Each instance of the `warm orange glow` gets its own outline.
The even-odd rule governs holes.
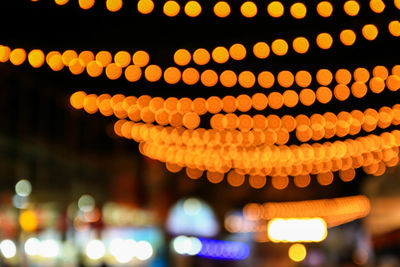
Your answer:
[[[115,54],[114,59],[115,64],[123,68],[127,67],[131,62],[131,55],[126,51],[120,51]]]
[[[288,186],[289,182],[289,178],[286,176],[272,176],[271,178],[271,182],[273,187],[278,190],[282,190],[286,188]]]
[[[302,19],[306,16],[307,10],[306,6],[302,3],[299,2],[292,5],[290,9],[290,12],[293,17],[297,19]]]
[[[257,15],[257,11],[258,11],[257,7],[255,3],[251,1],[246,1],[241,5],[240,10],[241,12],[244,17],[251,18]]]
[[[256,189],[259,189],[264,187],[266,183],[267,179],[266,176],[256,175],[250,175],[249,178],[249,182],[250,186]]]
[[[317,174],[317,180],[320,185],[325,186],[329,185],[333,182],[334,176],[332,172],[322,172]]]
[[[19,223],[22,229],[26,232],[33,232],[37,229],[38,225],[38,220],[36,215],[33,211],[27,210],[21,213],[19,217]]]
[[[69,69],[72,74],[77,75],[81,74],[85,69],[82,62],[77,58],[73,58],[75,59],[72,59],[69,65]]]
[[[63,63],[65,66],[69,66],[69,65],[73,58],[74,59],[78,57],[78,56],[77,52],[73,50],[66,50],[62,55],[62,59]]]
[[[378,30],[376,26],[372,24],[366,24],[362,29],[362,33],[365,39],[371,41],[375,40],[378,34]]]
[[[27,56],[25,50],[21,48],[16,48],[11,51],[9,55],[9,59],[12,64],[17,66],[23,64],[25,61]]]
[[[257,93],[252,96],[252,104],[254,109],[259,110],[263,110],[267,107],[268,103],[268,99],[265,94],[259,93]]]
[[[63,69],[64,65],[62,61],[62,57],[60,53],[53,55],[49,60],[48,64],[53,71],[59,71]]]
[[[294,51],[300,54],[303,54],[307,52],[309,48],[309,44],[308,40],[304,37],[298,37],[294,39],[292,44]]]
[[[101,63],[104,68],[112,62],[112,56],[110,52],[106,51],[101,51],[96,54],[95,60]]]
[[[300,97],[300,101],[303,105],[307,106],[311,106],[315,101],[316,100],[316,96],[313,90],[309,89],[306,88],[306,89],[301,90],[299,97]]]
[[[291,260],[295,262],[299,262],[303,261],[306,257],[307,253],[305,246],[302,244],[294,244],[289,248],[288,255]]]
[[[10,48],[6,46],[0,45],[0,62],[4,63],[8,61],[9,59],[9,57],[11,50]]]
[[[224,18],[230,15],[231,11],[231,9],[228,3],[224,1],[220,1],[216,3],[213,9],[214,13],[217,17]]]
[[[253,73],[249,71],[244,71],[240,73],[238,77],[238,81],[241,86],[245,88],[249,88],[253,87],[256,81],[256,79]]]
[[[201,80],[202,84],[208,87],[211,87],[216,85],[218,81],[218,75],[215,71],[211,70],[205,70],[201,75]]]
[[[277,76],[277,80],[280,85],[285,88],[288,88],[292,86],[294,81],[294,77],[292,73],[289,71],[285,70],[280,72],[279,73]]]
[[[79,61],[86,67],[88,63],[94,60],[94,56],[93,52],[86,50],[88,51],[83,51],[79,54],[78,58],[82,61]]]
[[[68,0],[55,0],[55,3],[58,5],[64,5],[68,3],[70,1]]]
[[[221,84],[225,87],[232,87],[236,85],[237,81],[237,77],[235,73],[233,71],[229,70],[224,70],[220,75],[220,80]]]
[[[264,59],[268,57],[270,53],[270,49],[267,43],[263,42],[257,42],[253,47],[253,53],[257,58]]]
[[[340,34],[340,39],[343,44],[347,46],[350,46],[354,44],[356,40],[356,35],[353,30],[352,30],[346,29],[348,30],[343,30]]]
[[[243,184],[245,179],[244,175],[240,174],[235,171],[230,171],[227,176],[227,180],[228,184],[229,184],[234,187],[238,187],[242,185]]]
[[[304,88],[309,86],[311,84],[312,78],[311,74],[307,71],[301,70],[302,71],[298,71],[295,76],[295,80],[297,85]]]
[[[275,81],[275,77],[274,76],[271,72],[267,71],[264,71],[258,74],[257,81],[260,86],[264,88],[271,88],[273,85]]]
[[[112,64],[107,65],[105,72],[107,77],[111,80],[115,80],[121,77],[122,73],[122,68],[114,63],[110,63]]]
[[[95,0],[79,0],[79,5],[81,8],[87,10],[85,9],[89,9],[92,8],[95,3]]]
[[[201,6],[197,1],[191,1],[193,0],[189,1],[188,1],[185,6],[184,9],[185,14],[190,17],[195,17],[199,16],[202,11],[202,7]]]
[[[101,75],[103,71],[103,67],[101,63],[94,60],[94,61],[89,62],[87,66],[86,67],[87,72],[89,76],[93,77],[97,77]]]
[[[243,60],[246,56],[246,48],[241,44],[235,44],[231,46],[229,50],[230,57],[235,60]]]
[[[192,68],[186,68],[182,73],[182,80],[185,84],[189,85],[193,85],[197,83],[198,82],[200,77],[199,73],[196,69]]]
[[[348,70],[344,69],[338,69],[335,75],[335,79],[337,83],[346,85],[351,82],[352,76],[352,75]]]
[[[278,92],[273,92],[269,94],[268,99],[269,106],[273,109],[278,109],[282,107],[284,102],[284,99],[282,94]]]
[[[364,68],[357,68],[353,73],[354,80],[358,82],[365,83],[369,80],[370,76],[370,74],[368,70]]]
[[[284,8],[281,2],[277,1],[273,1],[267,6],[267,10],[270,16],[276,18],[280,17],[282,16],[284,12]]]
[[[210,60],[210,55],[208,51],[206,49],[200,48],[201,49],[197,49],[193,54],[193,61],[198,65],[206,65]]]
[[[318,14],[322,17],[330,17],[333,11],[333,7],[331,3],[327,1],[321,1],[323,2],[319,2],[317,6],[317,10]]]
[[[288,51],[288,45],[286,41],[282,39],[276,39],[278,40],[274,40],[271,45],[272,52],[277,55],[280,56],[286,55]]]
[[[332,82],[333,76],[331,72],[327,69],[319,69],[316,75],[316,79],[319,84],[323,86],[327,86]]]
[[[163,7],[163,10],[164,14],[170,17],[174,17],[178,15],[180,11],[180,6],[177,2],[172,0],[167,0],[169,1],[166,1]]]
[[[148,81],[152,82],[156,82],[157,81],[161,78],[162,74],[162,71],[160,67],[156,65],[150,65],[146,67],[145,72],[145,77]]]
[[[383,1],[381,0],[370,0],[369,5],[371,10],[376,13],[382,13],[384,11],[385,7],[385,5]]]
[[[135,82],[139,80],[140,79],[142,75],[142,71],[140,67],[136,65],[129,65],[125,70],[124,74],[126,79],[131,82]]]
[[[221,182],[224,178],[224,174],[219,172],[215,172],[207,171],[207,174],[206,174],[208,181],[210,181],[212,183],[217,184]]]
[[[170,67],[165,70],[163,75],[165,82],[167,82],[169,84],[174,84],[178,83],[181,79],[181,73],[179,69],[175,67]]]
[[[198,179],[202,177],[203,173],[204,172],[198,169],[192,168],[186,168],[186,173],[189,178],[194,179]]]
[[[333,95],[331,90],[327,87],[322,86],[317,89],[316,94],[317,99],[320,103],[325,104],[329,103],[331,100]]]
[[[396,37],[399,37],[400,35],[400,22],[396,20],[395,21],[391,21],[388,26],[388,27],[390,34]]]
[[[150,60],[150,57],[148,53],[144,51],[140,50],[138,51],[136,51],[133,55],[132,60],[134,64],[140,67],[144,67],[148,65]]]
[[[321,33],[317,35],[316,41],[317,45],[322,49],[330,49],[332,45],[333,41],[333,40],[330,34],[328,33]]]
[[[189,51],[185,49],[180,49],[176,51],[174,55],[174,61],[177,65],[182,66],[188,65],[191,60],[191,55]]]
[[[212,52],[212,57],[215,62],[221,64],[227,62],[229,58],[229,54],[228,50],[224,47],[220,46],[221,47],[216,47]]]
[[[137,6],[138,11],[142,14],[144,14],[146,15],[151,13],[154,9],[154,2],[151,0],[139,0]]]
[[[118,11],[122,8],[123,4],[122,0],[107,0],[106,3],[106,7],[109,11],[114,12]]]
[[[30,51],[28,55],[28,60],[31,66],[35,68],[39,68],[40,67],[44,64],[45,58],[44,53],[39,49],[35,49],[31,51]]]
[[[347,0],[349,1],[346,1],[343,7],[346,14],[350,16],[355,16],[359,13],[360,7],[359,3],[357,1],[351,0]]]
[[[86,96],[86,93],[82,91],[78,91],[78,92],[73,93],[70,98],[70,103],[73,108],[78,109],[82,109],[83,107],[83,103]]]

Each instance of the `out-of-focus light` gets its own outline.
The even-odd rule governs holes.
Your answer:
[[[3,240],[0,244],[0,250],[3,256],[8,259],[11,258],[13,258],[16,254],[16,246],[14,242],[10,240],[6,239],[7,240]]]
[[[327,226],[324,220],[320,218],[286,219],[277,218],[270,221],[268,225],[268,235],[269,239],[273,242],[320,242],[326,238],[327,234]]]
[[[85,250],[86,254],[89,258],[93,260],[97,260],[101,258],[105,255],[105,247],[103,243],[99,240],[92,240],[88,242],[88,243]]]
[[[41,245],[40,240],[39,240],[36,238],[30,238],[25,242],[24,247],[25,253],[30,256],[34,256],[39,254],[40,253]]]
[[[193,256],[196,255],[202,257],[218,259],[231,260],[242,260],[248,257],[250,250],[249,246],[246,244],[241,242],[225,241],[207,239],[201,238],[182,236],[178,236],[172,241],[172,246],[176,253],[183,255],[189,255]]]
[[[59,253],[60,247],[59,249],[59,244],[54,240],[48,239],[50,240],[45,240],[41,242],[40,256],[44,257],[45,258],[52,258],[56,257]]]
[[[38,221],[36,215],[33,211],[28,210],[21,213],[19,219],[19,223],[22,229],[27,232],[32,232],[36,230],[38,226]]]
[[[131,261],[135,256],[136,244],[136,242],[130,239],[126,240],[119,239],[115,239],[111,241],[110,246],[110,251],[111,253],[119,263],[127,263]]]
[[[289,249],[288,254],[290,259],[295,262],[299,262],[303,261],[306,257],[307,253],[305,246],[302,244],[293,244]]]
[[[150,259],[153,254],[153,248],[149,242],[145,241],[140,241],[136,243],[136,256],[139,260],[144,261]]]
[[[95,203],[95,201],[93,197],[89,195],[85,194],[80,197],[78,201],[78,206],[80,210],[86,212],[90,212],[94,209]]]
[[[15,190],[16,194],[20,196],[25,197],[29,196],[32,190],[31,183],[27,180],[23,179],[19,181],[18,181],[15,186]]]
[[[12,200],[13,206],[19,209],[23,209],[27,207],[29,202],[29,201],[28,197],[23,197],[16,194],[17,195],[14,195]]]
[[[183,208],[186,214],[193,216],[199,213],[200,209],[202,208],[202,204],[201,203],[198,199],[194,198],[189,198],[185,200],[183,204]]]

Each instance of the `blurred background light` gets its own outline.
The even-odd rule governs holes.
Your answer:
[[[80,197],[78,201],[78,206],[81,211],[86,212],[90,212],[94,209],[95,205],[95,201],[93,197],[87,194],[85,194]]]
[[[3,256],[8,259],[11,258],[12,258],[16,255],[17,249],[15,244],[12,240],[6,239],[7,240],[3,240],[0,244],[0,250]]]
[[[24,248],[26,254],[30,256],[34,256],[39,255],[41,249],[41,245],[40,240],[34,237],[32,237],[25,241]]]
[[[290,259],[295,262],[299,262],[303,261],[306,257],[307,253],[307,251],[304,245],[302,244],[294,244],[290,246],[288,253]]]
[[[125,240],[121,239],[115,239],[111,241],[110,246],[110,251],[111,253],[119,263],[127,263],[134,259],[136,251],[136,242],[133,240],[129,239]]]
[[[17,194],[22,197],[26,197],[30,195],[32,190],[32,188],[31,183],[27,180],[23,179],[19,181],[18,181],[15,186],[15,190],[16,194]]]
[[[54,240],[50,239],[46,240],[44,240],[41,242],[40,251],[40,256],[42,256],[44,258],[52,258],[57,257],[60,251],[60,247],[58,242]]]
[[[101,258],[105,255],[105,251],[106,251],[105,247],[102,241],[98,240],[90,240],[86,246],[85,250],[86,254],[89,258],[93,260],[97,260]]]

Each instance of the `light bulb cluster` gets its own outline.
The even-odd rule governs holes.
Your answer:
[[[240,12],[243,17],[248,18],[252,18],[259,14],[259,8],[266,9],[268,15],[273,18],[279,18],[285,15],[285,12],[290,14],[294,19],[304,19],[307,14],[307,8],[305,4],[301,2],[292,3],[288,11],[285,10],[285,6],[279,1],[272,1],[266,6],[261,7],[252,1],[243,1],[240,7]],[[188,17],[199,17],[203,11],[203,7],[198,1],[190,0],[181,5],[176,0],[169,0],[164,3],[162,9],[165,16],[172,17],[178,16],[181,11]],[[218,1],[213,6],[213,12],[216,17],[225,18],[231,14],[232,10],[230,3],[226,1]],[[332,4],[328,1],[322,1],[317,4],[316,9],[317,14],[324,18],[332,16],[333,10]],[[343,5],[343,10],[345,14],[352,17],[357,16],[360,10],[360,4],[354,0],[348,0]],[[137,9],[139,13],[146,15],[151,13],[154,11],[155,5],[152,0],[139,0],[137,4]],[[382,0],[371,0],[369,3],[370,10],[378,14],[384,12],[386,5]],[[123,6],[123,0],[106,0],[106,8],[111,12],[118,12]],[[95,0],[79,0],[78,3],[81,9],[87,10],[92,8],[95,4]],[[56,4],[61,6],[67,4],[70,0],[54,0]],[[393,2],[398,9],[400,4],[397,0]],[[40,0],[30,0],[36,2]]]

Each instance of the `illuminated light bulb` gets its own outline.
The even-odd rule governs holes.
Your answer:
[[[36,238],[30,238],[25,242],[24,246],[24,250],[27,255],[31,256],[35,256],[39,254],[40,253],[41,245],[41,241]]]
[[[116,64],[122,68],[124,68],[128,66],[131,62],[131,55],[126,51],[120,51],[115,54],[114,59],[115,64]]]
[[[343,30],[340,34],[340,39],[343,44],[347,46],[350,46],[354,44],[356,40],[356,35],[353,30],[347,29],[348,30]]]
[[[246,48],[241,44],[235,44],[231,46],[229,50],[230,57],[235,60],[243,60],[246,56]]]
[[[95,60],[101,63],[104,68],[112,62],[112,56],[110,52],[106,51],[101,51],[96,54]]]
[[[316,42],[319,48],[326,50],[331,48],[333,41],[333,40],[330,34],[328,33],[321,33],[317,35]]]
[[[270,53],[270,49],[267,43],[263,42],[257,42],[253,47],[253,53],[257,58],[264,59],[268,57]]]
[[[174,61],[177,65],[182,66],[184,66],[190,63],[191,59],[191,55],[189,51],[185,49],[179,49],[175,52],[174,57]]]
[[[79,55],[78,57],[85,67],[86,67],[89,62],[93,61],[95,57],[94,56],[93,52],[86,50],[87,51],[82,51]]]
[[[306,6],[302,3],[299,3],[301,2],[293,4],[290,8],[290,12],[293,17],[297,19],[302,19],[306,16],[307,10]]]
[[[295,262],[299,262],[303,261],[306,257],[307,253],[305,246],[302,244],[294,244],[290,246],[288,253],[288,255],[291,260]]]
[[[240,73],[238,77],[238,81],[241,86],[245,88],[249,88],[253,87],[256,81],[256,79],[253,73],[249,71],[244,71]]]
[[[201,77],[200,76],[201,81],[204,86],[211,87],[215,86],[218,82],[218,75],[215,71],[211,70],[204,70],[206,71],[202,72]]]
[[[197,83],[198,82],[200,77],[199,73],[196,69],[192,68],[186,68],[182,73],[182,80],[185,84],[189,85],[193,85]]]
[[[350,16],[355,16],[359,13],[360,7],[359,3],[358,2],[353,0],[350,0],[345,2],[343,7],[346,14]]]
[[[178,15],[180,11],[180,6],[176,1],[170,0],[168,1],[166,1],[163,7],[163,10],[164,14],[170,17],[174,17]]]
[[[288,45],[286,41],[282,39],[277,39],[273,41],[271,45],[271,49],[274,54],[279,56],[283,56],[287,54],[288,50]]]
[[[283,87],[288,88],[292,86],[294,81],[294,77],[292,73],[289,71],[285,70],[278,73],[277,80],[279,84]]]
[[[101,63],[96,61],[90,61],[86,67],[87,72],[89,76],[93,77],[97,77],[101,75],[103,71],[103,68]]]
[[[124,74],[126,79],[130,82],[134,82],[138,81],[141,77],[142,75],[142,71],[140,67],[136,65],[130,65],[125,69]]]
[[[16,255],[17,249],[14,242],[8,239],[1,241],[0,243],[0,251],[5,258],[8,259],[12,258]]]
[[[267,71],[262,71],[264,72],[260,72],[257,78],[257,81],[260,86],[267,89],[272,87],[274,85],[275,79],[274,75],[271,72]]]
[[[261,93],[257,93],[252,96],[252,104],[254,109],[259,110],[264,110],[268,105],[269,100],[265,94]]]
[[[319,102],[323,104],[326,104],[330,102],[332,98],[333,95],[331,90],[327,87],[321,86],[323,87],[319,87],[316,92],[316,97]]]
[[[379,31],[378,30],[376,26],[372,24],[366,24],[362,29],[362,33],[365,39],[371,41],[375,40],[377,36]]]
[[[272,1],[267,7],[267,11],[271,17],[277,18],[282,16],[284,13],[284,8],[281,2],[277,1]]]
[[[231,11],[230,5],[226,2],[224,1],[220,1],[215,4],[213,9],[214,13],[217,17],[224,18],[230,15]]]
[[[333,182],[334,176],[332,172],[322,172],[317,174],[317,180],[319,184],[323,186],[327,186],[331,184]]]
[[[151,13],[154,9],[154,2],[151,0],[139,0],[137,6],[137,10],[142,14],[146,15]]]
[[[132,60],[135,66],[136,65],[140,67],[144,67],[147,66],[150,60],[150,57],[148,53],[144,51],[140,50],[138,51],[136,51],[133,55]]]
[[[224,174],[219,172],[215,172],[207,171],[206,176],[209,182],[216,184],[221,183],[224,178]]]
[[[114,63],[108,64],[105,70],[106,76],[111,80],[115,80],[120,78],[122,74],[122,68],[116,64]]]
[[[258,10],[256,5],[254,2],[250,1],[246,1],[241,5],[240,10],[242,15],[247,18],[252,18],[257,15]]]
[[[106,3],[106,7],[109,11],[113,12],[117,12],[118,11],[122,8],[123,4],[123,1],[121,0],[107,0]],[[144,0],[140,0],[142,1]]]
[[[26,232],[32,232],[36,230],[38,226],[38,220],[36,215],[33,211],[27,210],[21,213],[19,217],[19,223],[22,229]]]
[[[79,3],[78,1],[80,8],[85,10],[89,9],[93,7],[95,3],[95,0],[79,0]]]
[[[335,86],[334,91],[334,95],[336,99],[340,101],[344,101],[349,98],[350,94],[350,90],[347,85],[339,84]]]
[[[346,85],[349,84],[352,78],[352,75],[348,70],[344,69],[339,69],[335,74],[335,79],[337,83]]]
[[[212,57],[215,62],[221,64],[226,63],[229,59],[229,52],[225,47],[219,46],[221,47],[216,47],[212,52]]]
[[[145,72],[145,78],[150,82],[154,82],[158,81],[161,77],[162,76],[162,72],[161,68],[157,65],[150,65],[146,67]]]
[[[32,67],[37,68],[41,67],[44,63],[45,59],[44,53],[39,49],[35,49],[31,51],[30,51],[28,55],[28,60]]]
[[[235,73],[231,70],[226,70],[221,73],[219,78],[221,83],[224,87],[230,87],[228,88],[235,86],[237,82],[237,77]]]
[[[179,82],[181,78],[181,73],[179,69],[175,67],[170,67],[165,70],[163,75],[165,82],[167,82],[169,84],[175,84]]]
[[[310,106],[315,103],[316,97],[316,96],[313,90],[309,89],[305,88],[307,89],[302,89],[299,96],[300,100],[301,103],[306,106]]]
[[[399,37],[400,35],[400,22],[396,20],[395,21],[391,21],[388,26],[388,27],[390,34],[396,37]]]
[[[323,2],[319,2],[317,6],[317,12],[320,16],[325,18],[330,17],[333,11],[333,7],[331,3],[327,1],[321,1]]]
[[[99,240],[92,240],[87,243],[85,250],[86,255],[92,260],[98,260],[104,257],[106,250],[104,244]]]
[[[196,17],[200,15],[202,11],[202,8],[200,4],[196,1],[188,1],[185,6],[184,9],[185,14],[190,17]]]
[[[292,44],[294,51],[300,54],[303,54],[307,52],[309,48],[309,44],[308,40],[304,37],[298,37],[294,39]]]
[[[370,0],[369,5],[371,10],[376,13],[382,13],[384,11],[385,7],[385,5],[383,1],[381,0]]]
[[[18,66],[24,63],[26,58],[26,53],[24,49],[20,48],[16,48],[11,51],[9,55],[9,59],[12,64]]]
[[[4,63],[8,61],[9,59],[9,57],[11,50],[10,48],[6,46],[0,45],[0,62]]]

